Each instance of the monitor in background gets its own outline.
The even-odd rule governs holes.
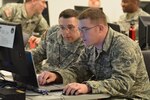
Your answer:
[[[19,83],[21,83],[24,87],[29,89],[38,88],[38,86],[39,86],[37,81],[35,69],[33,68],[35,68],[34,65],[31,52],[26,51],[26,53],[25,51],[27,61],[28,63],[28,67],[27,65],[26,70],[28,70],[28,75],[24,76],[18,75],[13,75],[14,80]]]
[[[112,23],[108,23],[109,26],[114,30],[118,32],[122,32],[120,30],[120,26],[116,24]]]
[[[80,13],[84,10],[90,7],[86,6],[74,6],[74,9],[79,13]],[[98,8],[102,10],[104,9],[100,8]]]
[[[23,0],[2,0],[2,3],[3,5],[7,3],[23,3],[25,1]]]
[[[146,12],[150,14],[150,1],[141,1],[140,3],[140,7]]]
[[[10,23],[6,22],[0,22],[0,25],[5,27],[1,27],[1,30],[8,30],[4,28],[7,26],[10,26],[15,27],[13,47],[11,48],[6,47],[2,46],[0,46],[0,70],[3,70],[11,72],[18,75],[25,76],[28,74],[28,70],[26,70],[27,65],[25,53],[24,48],[24,46],[22,34],[22,29],[21,24],[12,23],[8,22]],[[2,34],[5,32],[1,31],[0,30],[0,34]]]
[[[145,49],[149,49],[150,43],[150,16],[140,16],[139,19],[139,29],[138,27],[139,31],[138,30],[139,38],[139,45],[143,51],[144,48]]]
[[[49,13],[49,7],[48,2],[50,1],[47,0],[46,2],[47,8],[44,9],[42,13],[43,16],[46,20],[49,26],[50,26]]]

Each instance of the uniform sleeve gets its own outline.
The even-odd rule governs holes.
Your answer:
[[[46,37],[47,33],[43,34],[46,36],[43,36],[42,40],[39,44],[37,48],[36,46],[36,48],[32,50],[33,59],[35,64],[37,65],[38,64],[45,59],[46,59],[46,45],[47,45],[46,41]]]
[[[43,16],[41,14],[40,18],[41,16],[39,23],[36,28],[35,31],[36,32],[40,33],[41,36],[45,31],[48,31],[46,30],[50,27],[49,26],[47,22]]]
[[[85,54],[85,49],[83,50],[82,51],[77,61],[66,69],[62,69],[58,71],[57,72],[62,76],[63,80],[63,84],[67,84],[73,82],[78,82],[80,83],[84,81],[90,79],[88,78],[92,76],[92,74],[88,68],[87,66],[87,62],[88,58],[87,60],[88,55]]]
[[[45,34],[42,35],[42,40],[36,49],[33,49],[32,52],[33,57],[35,64],[38,64],[42,61],[46,59],[47,59],[47,55],[49,51],[47,50],[48,48],[51,44],[52,43],[51,40],[53,40],[52,37],[53,33],[54,35],[57,34],[58,28],[57,24],[56,26],[53,26],[49,29],[48,30]],[[35,66],[38,67],[43,67],[41,66]],[[40,69],[42,68],[38,68],[36,69]]]
[[[127,48],[125,49],[117,50],[117,51],[112,53],[112,59],[111,63],[112,69],[112,74],[111,78],[103,80],[95,81],[87,81],[87,82],[92,88],[92,93],[107,93],[112,95],[113,96],[120,96],[125,94],[133,87],[135,80],[137,67],[140,62],[140,61],[142,58],[141,53],[139,53],[139,50],[135,50],[131,48]],[[115,51],[114,49],[113,51]]]

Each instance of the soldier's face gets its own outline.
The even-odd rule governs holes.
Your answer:
[[[137,1],[135,0],[122,0],[121,5],[124,13],[125,12],[130,13],[134,12],[134,11],[137,6]]]
[[[44,0],[37,0],[34,7],[36,10],[35,10],[37,14],[41,14],[46,7],[47,9],[46,1]]]
[[[92,23],[90,19],[81,19],[83,20],[79,20],[79,30],[81,34],[82,39],[86,47],[87,46],[100,44],[98,43],[102,40],[103,40],[101,36],[102,35],[101,32],[100,28],[100,24]]]
[[[78,23],[77,18],[74,17],[66,18],[61,17],[59,20],[59,24],[61,29],[61,35],[63,36],[64,40],[65,40],[70,43],[74,42],[75,41],[80,38],[80,34],[78,30],[78,25],[77,27]]]

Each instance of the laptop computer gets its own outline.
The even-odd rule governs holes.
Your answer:
[[[85,100],[89,99],[91,100],[108,98],[111,96],[108,94],[86,94],[75,96],[71,95],[73,96],[62,96],[62,91],[64,87],[62,84],[54,84],[47,86],[39,86],[37,79],[37,76],[35,71],[35,67],[31,52],[26,52],[26,55],[28,63],[27,70],[28,68],[29,74],[26,76],[13,76],[14,80],[22,84],[25,84],[30,91],[30,89],[33,90],[35,92],[36,92],[40,93],[44,95],[47,94],[45,91],[40,91],[43,90],[47,90],[49,96],[42,96],[42,97],[37,94],[37,93],[34,93],[31,91],[32,92],[28,91],[26,92],[26,96],[30,96],[31,99],[38,99],[40,100],[41,98],[43,99],[56,100],[60,99],[73,100],[77,100],[81,99]],[[39,96],[37,98],[36,94],[37,95]]]
[[[21,84],[27,88],[27,89],[32,90],[36,92],[38,92],[42,90],[45,90],[49,92],[60,91],[62,91],[64,87],[64,85],[62,84],[52,84],[44,86],[40,86],[38,82],[36,73],[35,68],[34,62],[32,56],[31,52],[27,51],[26,52],[25,51],[27,60],[28,64],[28,67],[27,65],[28,72],[29,74],[25,76],[13,75],[14,82],[15,80],[16,82]]]

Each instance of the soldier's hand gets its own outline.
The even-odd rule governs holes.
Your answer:
[[[29,38],[29,43],[31,41],[37,44],[39,44],[41,40],[41,38],[40,37],[32,36]]]
[[[71,83],[67,85],[66,85],[63,91],[63,94],[68,95],[74,95],[85,94],[89,92],[88,86],[85,84],[75,83]]]
[[[46,71],[42,72],[40,75],[39,73],[38,80],[40,85],[44,85],[55,81],[57,77],[58,76],[54,73]]]

